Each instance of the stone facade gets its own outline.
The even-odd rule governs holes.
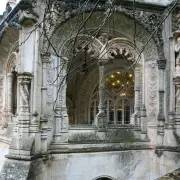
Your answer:
[[[22,0],[8,15],[0,25],[0,144],[1,160],[0,166],[1,172],[0,179],[44,180],[48,179],[77,180],[99,180],[103,178],[111,180],[153,180],[161,177],[180,167],[180,151],[179,146],[180,140],[180,68],[179,64],[180,56],[180,46],[179,5],[171,0],[164,1],[138,0],[136,4],[136,9],[133,9],[133,1],[121,1],[114,4],[114,11],[112,16],[108,17],[107,5],[100,1],[97,7],[94,2],[90,2],[88,6],[83,5],[83,18],[87,18],[91,11],[94,11],[82,28],[79,19],[79,4],[73,1],[51,1],[47,10],[45,1],[32,0],[30,1]],[[81,27],[80,32],[74,27]]]

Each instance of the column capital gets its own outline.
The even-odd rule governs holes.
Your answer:
[[[42,53],[41,55],[41,59],[42,63],[50,63],[52,61],[50,60],[51,54],[49,53]]]
[[[29,84],[32,78],[32,74],[30,73],[20,73],[19,72],[18,77],[20,84]]]
[[[134,86],[134,90],[136,91],[140,91],[140,87],[138,86]]]
[[[100,59],[98,60],[99,66],[104,66],[108,63],[108,59]]]
[[[161,69],[165,69],[166,65],[166,59],[162,59],[164,60],[157,60],[158,68]]]

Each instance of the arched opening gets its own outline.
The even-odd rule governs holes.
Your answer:
[[[105,88],[104,107],[105,113],[106,113],[109,124],[129,124],[130,122],[130,118],[134,111],[134,75],[132,71],[124,72],[122,68],[121,70],[119,67],[119,70],[114,71],[106,76],[104,80],[105,82]],[[89,106],[90,114],[90,123],[93,124],[95,120],[96,115],[98,112],[98,97],[99,99],[98,92],[98,85],[97,85],[92,94],[90,101],[90,108]]]
[[[98,177],[92,180],[114,180],[114,178],[107,176],[101,176],[103,177]]]

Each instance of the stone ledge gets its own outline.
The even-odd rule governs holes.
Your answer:
[[[67,153],[78,153],[95,152],[101,152],[116,151],[120,151],[137,150],[151,150],[155,148],[155,147],[151,145],[147,142],[141,143],[143,142],[138,142],[134,143],[112,143],[94,144],[69,144],[63,145],[65,144],[60,144],[54,145],[56,144],[51,145],[49,151],[50,154]]]

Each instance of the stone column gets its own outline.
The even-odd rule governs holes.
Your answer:
[[[43,152],[47,152],[48,144],[48,118],[49,114],[48,116],[46,109],[47,110],[46,104],[47,102],[47,64],[50,63],[50,54],[48,53],[41,55],[42,67],[42,80],[41,95],[42,99],[41,104],[41,117],[40,121],[41,127],[41,138],[42,148],[41,148]]]
[[[18,118],[19,135],[23,140],[27,140],[29,136],[30,118],[30,114],[29,110],[30,106],[29,107],[30,94],[30,90],[32,75],[29,73],[23,73],[18,75],[18,80],[20,88],[20,110]]]
[[[104,98],[105,82],[104,83],[105,74],[104,76],[105,70],[105,66],[108,60],[106,59],[100,59],[99,62],[99,104],[98,109],[99,111],[97,115],[96,114],[95,123],[96,127],[97,125],[98,130],[106,130],[107,128],[107,119],[104,109]]]
[[[66,72],[67,66],[66,62],[65,62],[61,58],[58,66],[59,66],[58,74],[59,78],[58,79],[57,94],[58,98],[57,103],[55,110],[56,114],[55,115],[55,119],[56,125],[54,139],[55,143],[62,142],[67,142],[68,140],[68,126],[69,126],[67,110],[66,103],[66,91],[67,87],[66,76]],[[64,59],[68,60],[65,58],[64,58]]]
[[[170,37],[169,42],[169,53],[170,51],[169,60],[169,79],[168,77],[169,83],[169,100],[168,98],[169,104],[169,109],[167,123],[165,124],[164,135],[163,145],[166,146],[173,146],[175,147],[177,145],[176,138],[174,135],[175,127],[174,119],[175,111],[175,87],[173,79],[175,76],[175,65],[174,67],[175,61],[174,44],[174,38]]]
[[[141,132],[141,137],[143,140],[147,138],[147,117],[146,113],[145,100],[145,65],[143,60],[143,78],[142,82],[143,80],[142,91],[142,104],[140,110],[140,116]]]
[[[134,113],[131,118],[131,124],[135,125],[137,130],[138,129],[140,128],[140,70],[141,69],[137,68],[135,70],[135,84],[134,88],[135,94],[134,103],[135,101],[134,108]]]
[[[180,76],[177,76],[174,78],[174,82],[176,90],[176,94],[175,98],[176,102],[175,107],[175,126],[177,135],[180,136]]]
[[[12,95],[13,95],[12,92],[12,88],[13,74],[11,73],[10,72],[7,76],[7,104],[8,116],[7,123],[8,121],[8,125],[9,123],[12,124],[12,107],[13,103],[12,98],[13,100]]]
[[[134,88],[135,94],[135,101],[134,110],[134,114],[132,116],[131,124],[135,125],[137,127],[135,128],[140,128],[140,88],[137,84],[137,87],[136,84]]]
[[[180,37],[178,37],[177,40],[177,42],[175,46],[175,51],[177,54],[176,60],[175,75],[174,81],[176,93],[175,98],[175,126],[177,135],[180,136]],[[179,32],[177,35],[179,36]]]
[[[157,63],[158,63],[159,75],[159,104],[158,102],[159,106],[158,121],[157,139],[157,146],[161,146],[163,145],[164,129],[165,120],[164,109],[164,99],[165,101],[164,94],[164,72],[166,65],[166,60],[158,60]]]

